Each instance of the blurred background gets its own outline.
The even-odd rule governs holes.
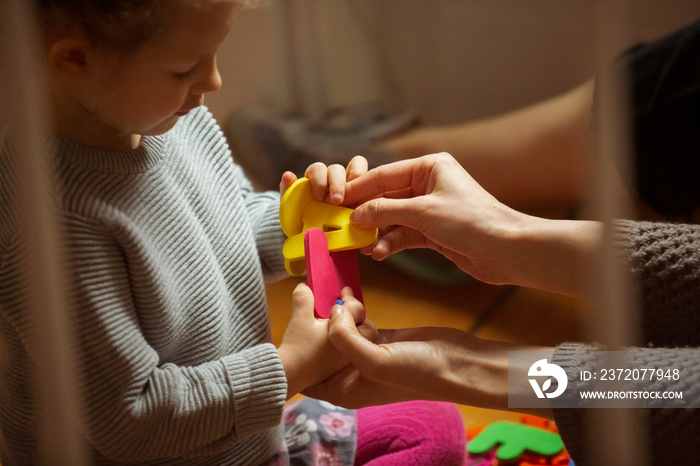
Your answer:
[[[495,114],[527,104],[569,89],[596,75],[598,63],[611,57],[598,57],[596,38],[596,2],[560,0],[268,0],[268,6],[243,12],[220,50],[220,65],[224,87],[206,103],[222,122],[234,108],[253,104],[269,106],[281,111],[297,111],[313,119],[333,107],[383,100],[396,112],[414,111],[428,124],[450,123]],[[624,26],[630,44],[655,38],[700,16],[700,3],[696,0],[636,0],[628,2],[629,22]]]

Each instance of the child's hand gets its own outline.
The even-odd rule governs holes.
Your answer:
[[[294,291],[292,297],[292,315],[278,350],[287,377],[288,385],[287,399],[290,398],[307,387],[317,384],[343,368],[348,364],[348,359],[340,354],[330,342],[328,338],[328,319],[315,319],[313,295],[309,287],[304,284],[299,284]],[[341,293],[341,298],[344,302],[343,307],[351,313],[357,321],[364,313],[364,306],[352,296],[352,290],[347,286]],[[368,318],[357,328],[362,335],[372,341],[376,340],[378,334],[375,326]]]
[[[348,164],[346,168],[338,164],[327,166],[320,162],[310,165],[306,170],[304,176],[309,178],[312,188],[312,192],[315,199],[338,205],[343,202],[345,195],[345,184],[367,172],[368,168],[368,162],[364,157],[357,155]],[[297,179],[295,174],[288,171],[283,174],[280,184],[280,193],[283,194]]]

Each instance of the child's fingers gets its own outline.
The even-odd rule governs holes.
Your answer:
[[[346,178],[346,172],[344,166],[337,164],[335,164],[328,167],[328,176],[329,196],[332,204],[339,205],[343,202],[344,198]]]
[[[312,195],[316,200],[329,202],[335,205],[339,205],[343,203],[345,196],[345,183],[359,177],[368,171],[368,161],[360,155],[353,157],[346,168],[339,164],[335,164],[328,166],[320,162],[313,163],[306,170],[304,176],[308,178],[311,182]],[[281,184],[280,188],[282,192],[288,187]]]
[[[366,158],[360,155],[357,155],[351,159],[347,166],[346,173],[346,180],[351,181],[359,177],[364,174],[368,171],[368,162]]]
[[[314,297],[310,288],[304,283],[299,283],[295,288],[292,294],[292,319],[298,316],[313,315]],[[310,308],[311,313],[307,312]]]
[[[279,187],[280,191],[280,194],[284,194],[286,191],[297,179],[296,175],[290,171],[285,171],[282,176]]]
[[[315,162],[306,169],[305,175],[310,181],[313,198],[319,201],[324,201],[328,190],[328,184],[329,180],[328,173],[328,167],[324,164],[320,162]]]

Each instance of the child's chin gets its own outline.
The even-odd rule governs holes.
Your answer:
[[[172,129],[177,123],[180,118],[171,118],[161,123],[147,131],[142,134],[152,136],[157,136],[165,133]]]

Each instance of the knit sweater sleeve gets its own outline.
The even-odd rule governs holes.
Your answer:
[[[646,343],[659,347],[700,346],[700,225],[618,221],[614,226],[622,260],[636,278],[642,317],[641,326]]]
[[[675,381],[664,380],[650,381],[645,389],[650,391],[663,390],[681,391],[684,395],[684,404],[699,405],[700,400],[687,398],[698,393],[694,388],[700,384],[697,351],[672,350],[676,348],[700,349],[700,225],[671,224],[642,222],[618,221],[613,225],[621,259],[636,278],[639,292],[640,324],[646,348],[632,348],[635,367],[655,368],[676,367],[681,369],[682,377]],[[700,458],[700,446],[695,438],[700,425],[700,414],[697,409],[669,408],[655,408],[647,410],[631,409],[628,414],[637,417],[647,427],[648,443],[653,464],[683,464],[690,458]],[[577,465],[592,464],[583,435],[586,419],[591,416],[590,410],[583,408],[554,409],[557,425],[568,449]],[[582,367],[590,367],[599,346],[567,343],[559,346],[553,360],[566,371],[571,385],[567,390],[578,393],[592,382],[581,381],[578,372]]]
[[[281,228],[279,218],[279,203],[280,197],[279,193],[273,191],[257,192],[250,188],[246,188],[246,206],[252,226],[264,276],[266,281],[280,280],[289,276],[284,267],[284,258],[282,252],[282,246],[286,237]],[[237,167],[242,177],[242,170]]]

